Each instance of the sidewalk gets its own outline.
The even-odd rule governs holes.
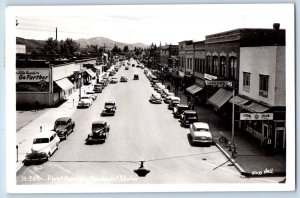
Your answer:
[[[200,121],[208,123],[213,136],[213,139],[216,145],[221,151],[232,163],[239,171],[242,175],[250,177],[269,176],[285,176],[286,170],[286,160],[285,155],[276,155],[270,156],[266,155],[265,149],[249,134],[236,130],[234,138],[235,142],[238,146],[237,147],[237,157],[233,159],[231,156],[231,151],[229,151],[229,148],[222,144],[218,141],[221,136],[219,132],[222,131],[223,135],[231,142],[232,133],[231,128],[225,125],[225,121],[220,117],[210,108],[206,106],[195,106]],[[187,104],[187,97],[183,94],[184,90],[178,94],[181,99],[181,103]],[[163,84],[171,86],[171,91],[174,92],[174,88],[168,81]]]
[[[22,161],[25,159],[26,153],[30,153],[33,139],[35,137],[40,133],[40,127],[42,127],[42,131],[52,130],[54,125],[55,120],[60,117],[69,117],[73,114],[76,109],[77,104],[79,99],[79,90],[77,89],[69,96],[67,101],[63,103],[58,107],[41,109],[41,110],[36,112],[31,110],[27,111],[21,111],[16,114],[23,114],[18,116],[18,120],[16,138],[16,144],[18,147],[18,160],[17,164],[16,171],[20,170],[23,165]]]

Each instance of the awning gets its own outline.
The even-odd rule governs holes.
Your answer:
[[[218,108],[221,108],[232,96],[232,92],[222,88],[220,88],[213,96],[208,99],[208,103],[209,102],[213,105]]]
[[[270,110],[270,108],[263,105],[259,104],[255,102],[252,102],[252,103],[248,105],[244,105],[243,107],[249,111],[252,112],[256,112],[261,113],[267,111],[269,108]]]
[[[238,95],[234,97],[229,100],[230,103],[234,103],[236,105],[241,106],[248,102],[249,100],[240,96],[238,96]]]
[[[91,77],[95,77],[96,75],[91,69],[87,69],[86,71]]]
[[[68,90],[73,88],[74,87],[73,83],[68,80],[67,78],[62,78],[64,79],[56,80],[55,83],[63,90]]]
[[[193,95],[202,90],[203,88],[196,85],[193,85],[189,87],[185,90],[188,92],[192,94]]]

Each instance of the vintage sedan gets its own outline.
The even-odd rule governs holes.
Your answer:
[[[198,122],[198,116],[196,111],[192,110],[186,110],[181,114],[180,121],[182,126],[186,127],[193,123]]]
[[[151,103],[160,104],[162,103],[162,98],[160,94],[156,93],[152,93],[150,97],[150,100],[149,100]]]
[[[177,106],[179,103],[180,105],[180,98],[178,97],[171,97],[170,102],[169,100],[168,108],[169,110],[173,110],[173,108]]]
[[[119,80],[115,77],[112,77],[110,80],[110,84],[116,84],[118,81]]]
[[[178,104],[177,106],[173,108],[173,112],[174,118],[180,118],[181,114],[186,110],[189,110],[189,106],[185,104]]]
[[[91,133],[89,133],[86,139],[85,138],[86,144],[88,144],[100,141],[105,141],[109,134],[110,128],[106,121],[103,121],[99,120],[92,123]]]
[[[97,96],[94,91],[86,91],[86,95],[90,96],[93,100],[96,100],[97,98]]]
[[[59,137],[60,138],[66,139],[69,134],[74,131],[75,123],[76,122],[71,119],[73,118],[67,117],[62,117],[60,118],[59,118],[55,121],[53,131],[55,131]]]
[[[124,76],[121,76],[120,78],[120,82],[127,82],[128,80],[128,78]]]
[[[100,83],[96,84],[95,83],[93,90],[95,93],[102,93],[103,85]]]
[[[93,100],[90,96],[86,95],[84,97],[83,95],[78,103],[77,108],[80,108],[87,107],[87,108],[91,106],[93,101]]]
[[[107,101],[109,102],[105,102],[104,106],[104,110],[101,112],[101,116],[114,116],[115,114],[115,110],[116,112],[117,107],[114,101]]]
[[[190,125],[190,134],[192,141],[192,143],[198,142],[199,143],[205,143],[210,145],[213,141],[212,138],[212,134],[209,129],[209,125],[207,123],[201,122],[196,122]]]
[[[31,153],[27,153],[23,162],[24,164],[38,161],[47,161],[50,156],[57,150],[60,142],[60,139],[57,134],[53,131],[46,131],[40,133],[33,139],[33,143],[31,149]]]

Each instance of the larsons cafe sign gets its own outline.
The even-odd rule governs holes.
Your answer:
[[[49,92],[49,79],[50,74],[49,69],[17,69],[16,74],[16,91],[23,92]]]

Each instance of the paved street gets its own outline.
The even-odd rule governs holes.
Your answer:
[[[142,69],[131,67],[127,71],[122,66],[116,76],[119,80],[121,75],[127,76],[129,80],[125,83],[109,84],[98,96],[91,107],[86,109],[78,109],[70,116],[77,122],[74,132],[69,135],[67,140],[61,142],[59,148],[47,162],[41,165],[24,166],[17,174],[17,184],[26,184],[89,183],[147,183],[151,184],[172,183],[278,183],[278,178],[244,178],[220,151],[215,145],[207,146],[191,146],[187,136],[189,129],[180,127],[178,119],[174,119],[166,104],[151,104],[149,100],[150,94],[154,91],[145,75]],[[91,123],[97,120],[106,120],[111,127],[109,138],[102,144],[85,145],[85,139],[91,130]],[[101,117],[100,114],[103,109],[105,102],[111,100],[116,101],[117,109],[115,116],[109,117]],[[140,166],[139,161],[145,161],[144,166],[151,171],[145,178],[138,176],[132,171]],[[140,80],[133,80],[133,75],[136,70],[139,74]]]

